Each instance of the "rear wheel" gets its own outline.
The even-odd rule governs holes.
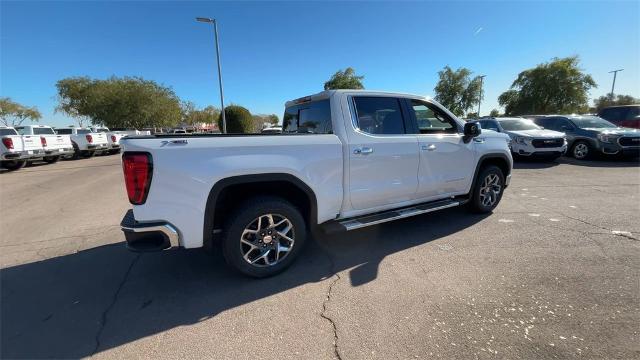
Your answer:
[[[238,207],[223,230],[223,235],[221,244],[224,257],[228,264],[240,272],[246,275],[259,278],[271,276],[281,272],[291,265],[300,252],[305,242],[307,229],[305,222],[299,210],[290,203],[281,198],[265,196],[251,199]]]
[[[60,159],[60,156],[48,156],[43,158],[43,161],[50,164],[55,163]]]
[[[12,171],[17,170],[25,166],[26,165],[26,161],[22,160],[12,160],[8,161],[2,161],[1,163],[2,167],[6,168],[8,170]]]
[[[497,206],[501,199],[504,189],[504,175],[499,167],[491,165],[486,167],[481,170],[475,183],[474,186],[469,204],[472,211],[479,213],[489,213]]]

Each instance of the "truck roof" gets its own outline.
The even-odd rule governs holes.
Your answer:
[[[287,107],[302,103],[313,101],[321,100],[329,98],[335,94],[345,93],[363,96],[369,95],[374,96],[396,96],[408,98],[423,99],[430,99],[427,96],[405,93],[368,90],[344,89],[337,90],[327,90],[311,95],[292,100],[286,102],[285,105]]]

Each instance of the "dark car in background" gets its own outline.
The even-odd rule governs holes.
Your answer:
[[[640,129],[640,103],[635,105],[628,105],[607,107],[602,109],[598,112],[598,116],[621,127],[633,128]]]
[[[640,130],[636,129],[624,128],[619,127],[612,123],[596,116],[572,115],[549,115],[541,117],[533,117],[532,120],[538,125],[546,129],[564,132],[566,135],[568,145],[568,149],[567,153],[577,159],[582,160],[597,154],[615,155],[636,156],[640,156]]]

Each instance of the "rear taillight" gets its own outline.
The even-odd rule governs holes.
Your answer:
[[[10,138],[2,138],[2,142],[5,147],[10,150],[15,148],[14,147],[13,140]]]
[[[92,135],[88,134],[86,135],[86,139],[88,143],[92,143],[93,142],[93,138]]]
[[[44,147],[48,146],[47,145],[47,143],[46,138],[42,137],[40,137],[41,145]]]
[[[145,203],[148,194],[153,172],[153,167],[151,154],[142,152],[125,152],[122,157],[123,169],[128,197],[131,204],[136,205],[140,205]]]
[[[115,135],[111,135],[111,141],[115,143],[117,140],[116,141],[116,136]]]

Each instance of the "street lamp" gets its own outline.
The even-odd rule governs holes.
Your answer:
[[[608,72],[614,74],[612,87],[611,94],[611,100],[613,100],[614,96],[614,90],[616,78],[617,72],[623,71],[625,69],[617,69],[619,70],[615,70]]]
[[[219,81],[220,95],[221,107],[222,123],[223,127],[222,132],[227,133],[226,121],[224,104],[223,87],[220,58],[220,54],[218,36],[217,23],[215,19],[200,17],[196,17],[197,22],[211,23],[213,24],[215,40],[216,49],[217,65]]]
[[[481,75],[480,77],[479,75],[480,81],[479,98],[478,108],[477,115],[478,119],[480,116],[480,107],[482,99],[482,93],[483,79],[487,76],[485,75]]]

